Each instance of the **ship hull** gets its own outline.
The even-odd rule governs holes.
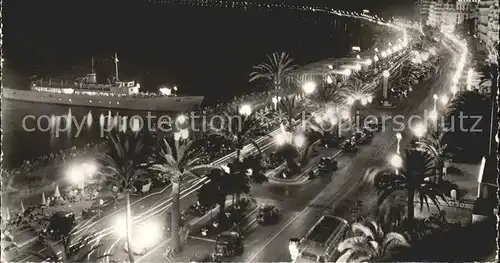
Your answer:
[[[39,103],[89,107],[102,108],[122,109],[144,111],[167,112],[186,112],[199,108],[205,97],[202,96],[165,97],[167,96],[157,97],[124,97],[102,96],[94,96],[56,93],[42,92],[27,90],[18,90],[7,88],[2,88],[2,97],[5,99],[30,102]]]

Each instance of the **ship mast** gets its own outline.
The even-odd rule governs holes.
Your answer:
[[[117,82],[119,79],[118,63],[119,62],[116,51],[115,53],[114,59],[115,65],[115,75]]]
[[[91,73],[95,73],[95,68],[94,57],[92,57],[92,67],[91,71],[92,69]]]

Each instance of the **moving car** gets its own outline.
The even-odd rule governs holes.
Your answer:
[[[277,223],[279,218],[279,211],[275,206],[269,205],[265,205],[265,206],[260,208],[257,215],[257,222],[262,225],[266,225],[273,224]]]
[[[330,262],[334,260],[335,256],[334,254],[338,245],[346,236],[347,230],[349,226],[348,222],[344,219],[334,216],[326,215],[321,217],[315,225],[301,238],[291,238],[289,244],[290,253],[294,262],[299,262],[304,263],[309,262],[313,263],[320,262]]]
[[[242,236],[238,232],[234,231],[227,231],[218,235],[216,239],[216,243],[214,255],[221,257],[230,257],[242,255],[244,251],[243,240]]]

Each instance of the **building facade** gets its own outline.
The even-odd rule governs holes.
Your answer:
[[[441,1],[432,2],[429,7],[429,14],[428,19],[426,24],[433,27],[437,27],[447,32],[452,32],[456,26],[464,22],[465,20],[477,18],[478,12],[478,0],[469,0],[447,1],[439,0]]]
[[[499,1],[497,0],[490,7],[488,17],[488,30],[487,35],[486,46],[490,49],[494,49],[498,51],[495,47],[495,45],[498,45],[499,39]]]
[[[420,22],[423,24],[425,24],[428,18],[429,14],[429,10],[431,2],[434,2],[431,0],[418,0],[418,4]]]

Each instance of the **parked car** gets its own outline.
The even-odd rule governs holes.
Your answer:
[[[348,139],[344,141],[341,146],[341,150],[344,152],[353,152],[357,150],[356,144],[352,140]]]
[[[49,224],[46,228],[42,230],[40,234],[51,239],[56,240],[60,240],[63,236],[67,236],[71,231],[75,225],[75,221],[76,222],[74,213],[70,212],[59,211],[53,214],[49,219]]]
[[[91,208],[83,209],[81,213],[82,213],[82,218],[85,219],[89,219],[95,216],[96,216],[99,218],[103,212],[103,211],[101,208],[97,207],[89,207]]]
[[[215,207],[215,205],[209,207],[203,206],[202,207],[199,203],[195,203],[197,204],[194,204],[189,207],[189,214],[196,217],[200,217],[204,215]]]
[[[213,254],[195,254],[190,260],[189,262],[192,263],[202,263],[217,262],[221,262],[219,257]]]
[[[341,141],[337,138],[332,136],[332,137],[325,138],[322,142],[322,145],[326,148],[333,148],[338,147]]]
[[[373,139],[374,135],[373,131],[371,131],[371,129],[364,128],[360,131],[364,134],[365,134],[366,138],[369,140]]]
[[[294,168],[287,167],[282,173],[282,177],[285,178],[289,178],[295,176],[300,173],[300,168],[298,167],[292,167]]]
[[[242,236],[238,232],[234,231],[227,231],[218,235],[216,239],[216,243],[215,250],[214,254],[219,257],[232,257],[242,255],[244,251],[243,240]]]
[[[273,224],[277,223],[279,218],[279,211],[275,206],[271,205],[265,205],[259,209],[257,216],[257,222],[262,225],[266,225]]]
[[[338,167],[337,168],[338,162],[333,158],[335,157],[322,157],[320,160],[318,167],[320,171],[336,171]]]
[[[368,141],[368,139],[365,134],[359,131],[355,131],[357,132],[354,132],[351,138],[351,141],[355,141],[353,142],[357,145],[366,144]]]

